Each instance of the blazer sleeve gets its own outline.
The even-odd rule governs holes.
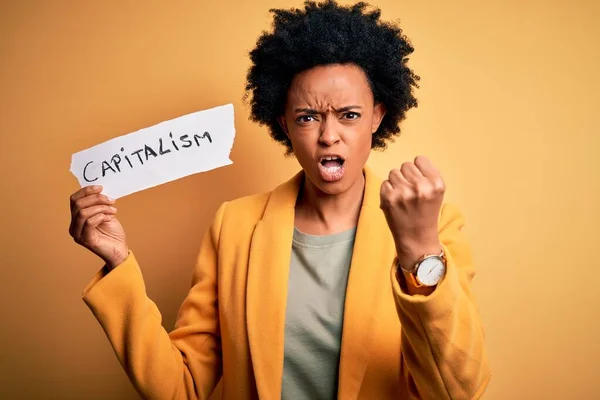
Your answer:
[[[470,248],[462,231],[464,220],[457,208],[451,205],[444,205],[440,217],[440,239],[446,256],[447,268],[445,277],[429,296],[407,294],[403,292],[395,275],[395,265],[392,269],[392,286],[397,310],[401,325],[401,345],[404,376],[407,387],[412,389],[413,398],[442,400],[440,399],[467,400],[480,398],[485,390],[490,378],[490,373],[484,341],[484,333],[478,311],[470,287],[475,272]]]
[[[84,290],[83,299],[96,317],[106,334],[120,362],[132,383],[141,396],[146,399],[204,399],[209,397],[222,374],[222,364],[217,297],[217,258],[221,225],[226,205],[225,202],[217,212],[213,222],[203,239],[192,281],[192,287],[180,308],[174,330],[169,333],[162,327],[162,317],[155,303],[148,298],[141,271],[133,253],[129,254],[125,262],[107,273],[102,269]]]

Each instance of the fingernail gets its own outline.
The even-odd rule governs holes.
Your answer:
[[[111,206],[110,209],[111,211],[115,212],[118,210],[116,208]]]
[[[113,202],[116,200],[114,198],[110,197],[107,196],[107,200],[111,202]]]

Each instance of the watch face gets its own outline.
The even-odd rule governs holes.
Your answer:
[[[422,261],[419,266],[416,274],[419,281],[424,285],[428,286],[432,286],[437,285],[445,274],[445,265],[443,261],[440,257],[435,256],[429,257]]]

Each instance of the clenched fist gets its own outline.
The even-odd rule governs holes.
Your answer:
[[[97,186],[89,186],[81,189],[72,195],[70,199],[71,217],[69,232],[75,242],[90,250],[104,260],[110,269],[114,268],[125,260],[129,252],[123,227],[115,216],[117,210],[114,206],[114,201],[101,193],[103,187]]]
[[[380,206],[384,213],[389,227],[394,238],[398,257],[401,266],[408,270],[412,269],[421,257],[425,255],[439,254],[442,248],[438,237],[438,218],[445,190],[445,185],[437,168],[425,156],[419,156],[412,162],[406,162],[398,169],[390,171],[388,180],[383,182],[380,193],[381,201]]]

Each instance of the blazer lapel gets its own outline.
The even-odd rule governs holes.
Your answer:
[[[380,208],[380,190],[381,180],[374,175],[369,168],[365,166],[365,190],[358,223],[346,294],[339,372],[338,399],[353,399],[357,397],[370,355],[370,350],[377,325],[379,310],[384,301],[394,301],[385,296],[386,290],[390,285],[389,276],[392,260],[389,256],[395,254],[393,239],[389,230],[383,213]]]
[[[287,296],[295,211],[295,205],[299,189],[304,175],[300,172],[290,180],[276,188],[271,194],[262,219],[257,224],[252,239],[249,258],[247,290],[247,328],[251,357],[259,399],[280,399],[281,392],[284,352],[284,333]]]
[[[296,200],[304,175],[300,171],[296,176],[273,191],[269,199],[262,219],[258,223],[253,234],[249,258],[246,306],[248,335],[251,357],[259,398],[267,400],[280,398],[283,371],[285,318]],[[353,399],[357,397],[369,358],[371,342],[377,319],[377,311],[385,298],[384,284],[389,286],[389,270],[391,263],[387,256],[394,253],[393,240],[379,206],[380,181],[366,166],[364,170],[366,180],[364,196],[359,218],[346,295],[339,372],[338,398]]]

